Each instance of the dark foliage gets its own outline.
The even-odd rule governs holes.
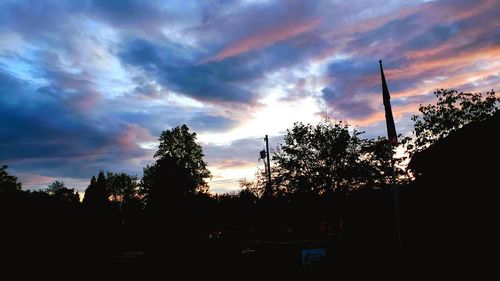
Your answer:
[[[8,166],[5,165],[0,168],[0,192],[1,194],[14,193],[21,190],[22,186],[22,184],[18,182],[16,177],[8,174],[7,170]]]
[[[417,151],[421,151],[436,141],[445,137],[451,133],[461,128],[468,123],[481,121],[485,120],[498,110],[500,99],[496,97],[494,91],[488,92],[483,96],[481,93],[460,92],[459,94],[456,90],[448,90],[442,89],[434,92],[434,94],[438,100],[436,104],[422,105],[419,107],[420,115],[414,115],[411,119],[415,122],[414,126],[416,139],[415,142]]]
[[[45,190],[36,192],[23,191],[16,178],[8,174],[6,165],[0,169],[0,199],[1,239],[6,242],[1,255],[14,263],[35,260],[49,268],[55,267],[76,270],[75,264],[87,271],[107,270],[115,277],[136,273],[146,279],[146,273],[168,275],[180,272],[185,277],[198,274],[219,276],[233,272],[257,278],[274,273],[279,277],[312,277],[316,272],[336,276],[374,267],[392,273],[396,265],[408,270],[414,265],[427,266],[444,259],[455,262],[478,257],[494,240],[493,232],[497,225],[494,190],[497,184],[494,163],[499,157],[497,130],[499,119],[494,93],[488,93],[485,101],[477,94],[437,91],[438,104],[421,107],[422,116],[414,117],[417,137],[410,164],[411,178],[401,166],[397,170],[397,181],[401,191],[401,226],[403,241],[403,253],[397,248],[390,169],[391,151],[386,138],[362,139],[362,134],[345,123],[325,120],[317,125],[296,124],[287,132],[284,142],[274,150],[272,173],[272,196],[263,196],[267,179],[262,173],[258,175],[255,182],[242,180],[239,193],[214,195],[208,193],[206,179],[210,177],[201,146],[196,143],[196,136],[185,125],[162,132],[155,163],[145,167],[142,179],[122,173],[102,172],[92,178],[81,204],[77,192],[57,180]],[[324,249],[327,256],[323,261],[311,266],[302,266],[302,249]],[[399,137],[404,148],[410,148],[410,139]],[[399,157],[395,162],[402,166],[405,159]]]

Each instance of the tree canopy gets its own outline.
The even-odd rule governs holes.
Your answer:
[[[210,176],[201,145],[196,143],[196,134],[185,125],[162,132],[154,163],[145,167],[142,179],[122,173],[100,172],[90,180],[82,206],[75,191],[66,187],[64,182],[56,181],[43,191],[22,191],[16,177],[9,175],[6,166],[0,167],[0,215],[7,234],[16,239],[11,253],[47,253],[66,259],[73,237],[82,244],[72,257],[101,261],[110,261],[135,252],[147,253],[146,258],[119,264],[143,266],[145,261],[163,261],[166,252],[185,253],[180,261],[192,261],[193,253],[197,261],[188,264],[213,266],[221,263],[217,256],[224,256],[226,263],[236,261],[255,269],[262,265],[251,262],[258,255],[267,255],[266,247],[300,245],[284,241],[325,241],[326,252],[335,252],[338,259],[383,253],[395,248],[393,194],[391,190],[391,154],[408,145],[408,138],[399,138],[401,147],[391,147],[385,137],[363,138],[363,132],[345,122],[326,118],[317,124],[295,123],[286,133],[283,140],[272,153],[272,196],[265,196],[267,177],[260,169],[255,181],[240,180],[240,193],[209,195],[206,179]],[[400,188],[402,229],[406,251],[427,257],[429,253],[449,252],[465,244],[475,249],[478,241],[486,241],[482,248],[486,247],[494,240],[484,239],[484,232],[491,233],[495,202],[493,193],[497,184],[495,176],[496,166],[490,164],[498,159],[499,151],[496,145],[482,145],[486,142],[496,144],[496,129],[499,123],[498,100],[492,91],[486,95],[441,90],[435,93],[438,98],[437,104],[419,107],[422,114],[414,117],[419,151],[413,155],[413,182]],[[404,184],[410,178],[396,165],[397,181]],[[42,239],[32,240],[32,232],[44,235]],[[239,259],[246,250],[253,255]],[[44,247],[36,248],[38,241],[44,241]],[[274,266],[267,257],[261,262]],[[463,226],[471,224],[470,217],[474,226],[464,230]]]
[[[477,121],[483,121],[495,113],[498,110],[500,98],[496,98],[494,90],[487,92],[484,96],[480,93],[462,92],[459,93],[455,90],[448,90],[442,89],[434,92],[434,94],[438,100],[436,104],[420,105],[419,110],[421,114],[412,116],[414,123],[415,142],[417,151],[424,149],[436,141],[445,137],[469,123]]]
[[[106,172],[106,178],[107,188],[112,200],[120,205],[120,206],[126,204],[131,201],[136,199],[138,196],[138,181],[137,176],[132,176],[125,173],[118,173]]]
[[[12,192],[21,191],[22,186],[20,182],[17,182],[17,177],[10,175],[7,171],[8,166],[4,165],[4,166],[0,167],[0,193],[8,193]]]
[[[93,176],[87,189],[86,189],[83,201],[84,206],[93,209],[100,209],[105,208],[109,206],[109,198],[110,194],[108,189],[105,175],[103,171],[100,171],[98,175],[97,179]]]
[[[359,137],[364,133],[350,127],[347,123],[341,121],[336,122],[326,119],[316,125],[295,123],[292,129],[287,130],[283,143],[278,146],[273,156],[274,166],[274,185],[284,188],[287,193],[299,193],[320,194],[339,191],[344,192],[365,187],[382,187],[389,183],[390,149],[385,138],[373,139],[363,139]]]
[[[62,182],[56,180],[51,184],[48,187],[45,191],[50,195],[53,196],[59,200],[65,202],[74,204],[79,202],[80,198],[78,192],[76,192],[74,188],[71,189],[67,188],[65,184],[61,181]]]
[[[160,160],[164,160],[168,158],[174,160],[177,166],[184,171],[185,175],[190,178],[185,187],[188,193],[207,190],[207,185],[204,179],[211,177],[211,173],[207,168],[207,164],[203,159],[204,156],[202,146],[196,143],[196,132],[190,132],[188,127],[186,125],[182,125],[169,130],[163,131],[160,136],[160,144],[158,150],[154,156]]]
[[[202,146],[196,143],[196,133],[190,131],[186,125],[182,125],[162,132],[159,139],[160,143],[157,151],[154,155],[157,159],[155,163],[144,168],[144,175],[141,182],[141,192],[145,198],[147,203],[151,203],[155,200],[164,200],[161,198],[169,194],[173,196],[196,194],[200,192],[204,193],[208,191],[208,186],[205,179],[211,177],[211,173],[207,168],[207,164],[203,159],[204,155],[202,150]]]

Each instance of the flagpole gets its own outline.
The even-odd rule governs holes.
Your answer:
[[[391,159],[391,165],[392,181],[392,185],[394,197],[394,201],[395,217],[397,242],[398,250],[401,255],[402,252],[402,246],[401,233],[400,224],[399,203],[399,191],[397,185],[395,171],[395,163],[393,155],[393,147],[391,143],[389,142],[390,153]]]
[[[388,142],[390,151],[390,155],[392,179],[392,185],[394,196],[394,208],[395,216],[396,232],[397,246],[400,254],[402,252],[402,245],[400,225],[399,202],[399,194],[397,185],[396,180],[395,170],[395,166],[393,146],[398,143],[397,136],[390,101],[390,96],[386,81],[385,76],[383,71],[382,60],[379,60],[381,74],[382,84],[383,103],[384,103],[386,123],[387,127],[388,137]]]

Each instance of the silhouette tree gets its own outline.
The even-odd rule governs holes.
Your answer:
[[[375,139],[361,139],[361,147],[362,145],[360,156],[362,160],[360,163],[361,169],[358,170],[359,177],[365,179],[365,186],[376,188],[382,188],[392,184],[391,163],[391,149],[388,141],[386,137],[379,137]],[[409,157],[406,153],[402,155],[394,156],[394,151],[400,146],[406,149],[410,144],[411,138],[399,135],[398,138],[399,142],[398,147],[393,147],[393,156],[396,166],[395,165],[396,181],[400,185],[408,183],[412,179],[406,170],[406,163]]]
[[[57,181],[55,181],[49,185],[47,189],[45,190],[48,194],[53,195],[58,191],[66,188],[64,182],[60,182],[56,180]]]
[[[254,176],[253,180],[242,179],[239,181],[239,185],[241,192],[246,193],[252,193],[256,198],[262,199],[267,196],[267,192],[269,192],[268,185],[268,181],[267,171],[264,169],[258,169]],[[278,185],[275,176],[272,179],[271,191],[273,197],[278,197],[284,195],[286,192],[282,186]],[[276,175],[277,167],[271,167],[271,174]]]
[[[7,169],[8,167],[9,166],[5,165],[0,168],[0,193],[5,193],[3,194],[10,193],[20,191],[21,191],[23,185],[19,182],[17,182],[17,177],[8,174]]]
[[[175,248],[180,255],[187,254],[186,247],[194,246],[193,242],[207,232],[208,210],[210,204],[206,204],[208,186],[205,179],[211,176],[203,157],[202,147],[196,143],[196,134],[190,132],[186,124],[161,132],[159,150],[155,153],[156,163],[145,166],[140,185],[140,193],[145,203],[145,217],[147,222],[145,226],[148,234],[146,244],[147,251],[153,255],[163,255],[164,251]],[[188,241],[181,246],[185,248],[181,249],[180,241]]]
[[[141,193],[145,198],[146,203],[149,204],[156,200],[163,200],[167,193],[172,197],[187,195],[193,195],[200,192],[204,193],[208,191],[208,186],[205,179],[211,177],[210,171],[207,169],[207,165],[203,158],[202,146],[196,143],[196,133],[191,133],[186,125],[182,125],[166,131],[161,132],[159,149],[155,154],[156,161],[153,165],[149,165],[144,168],[144,175],[141,182]]]
[[[284,141],[275,151],[273,158],[275,166],[274,171],[275,185],[285,188],[287,193],[324,194],[330,192],[345,192],[366,187],[380,187],[388,184],[390,180],[388,169],[390,165],[389,147],[385,144],[387,139],[381,138],[374,140],[359,138],[364,133],[351,128],[346,122],[333,122],[329,119],[325,119],[316,125],[295,123],[292,129],[287,131]]]
[[[415,122],[414,127],[416,150],[421,151],[438,140],[461,128],[468,123],[479,121],[483,121],[495,113],[498,109],[500,99],[495,97],[495,93],[493,90],[484,96],[480,93],[461,92],[459,93],[455,90],[448,90],[443,89],[433,92],[438,100],[436,104],[430,104],[419,107],[420,115],[414,115],[411,119]]]
[[[69,204],[75,204],[79,203],[79,197],[78,193],[74,188],[72,189],[66,188],[64,182],[54,181],[53,183],[49,185],[47,189],[45,190],[48,194],[52,196],[58,200]]]
[[[166,158],[174,159],[177,166],[181,168],[189,179],[185,187],[187,193],[205,192],[209,189],[204,179],[211,177],[210,171],[207,168],[207,164],[203,159],[204,155],[202,150],[202,146],[196,143],[196,133],[190,133],[189,129],[186,125],[182,125],[171,130],[163,131],[160,137],[160,143],[158,151],[155,153],[155,157],[161,160],[168,159]]]
[[[138,181],[137,176],[131,176],[125,173],[117,173],[107,172],[106,177],[106,186],[113,202],[117,203],[120,208],[134,200],[138,199]]]
[[[135,227],[140,224],[140,222],[144,205],[141,197],[139,193],[139,184],[137,176],[131,176],[125,173],[118,173],[106,172],[106,186],[110,196],[111,203],[116,213],[120,218],[122,224],[127,224],[128,229]]]
[[[109,197],[110,195],[107,186],[106,178],[103,171],[100,171],[98,175],[97,180],[94,175],[91,180],[90,184],[86,190],[83,201],[83,205],[87,208],[94,210],[101,210],[109,207]]]
[[[497,166],[493,165],[500,156],[500,150],[496,144],[499,140],[497,131],[500,121],[499,101],[493,91],[487,93],[485,98],[480,94],[462,93],[443,90],[435,92],[438,102],[434,105],[420,106],[421,115],[413,116],[415,123],[416,147],[412,154],[412,158],[408,166],[415,176],[412,192],[406,203],[408,227],[407,244],[413,247],[416,253],[427,253],[432,251],[437,256],[454,257],[474,257],[482,255],[498,239],[494,236],[496,216],[496,188],[499,182],[496,178]]]
[[[259,188],[256,182],[250,180],[244,179],[240,179],[239,182],[240,189],[239,194],[239,196],[242,200],[244,198],[249,200],[252,201],[256,201],[262,194],[263,188]]]

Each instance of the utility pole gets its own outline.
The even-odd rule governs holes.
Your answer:
[[[268,139],[268,135],[266,135],[264,141],[265,139],[266,144],[266,148],[267,166],[268,186],[268,189],[269,197],[272,197],[272,193],[271,176],[270,161],[270,157]]]

